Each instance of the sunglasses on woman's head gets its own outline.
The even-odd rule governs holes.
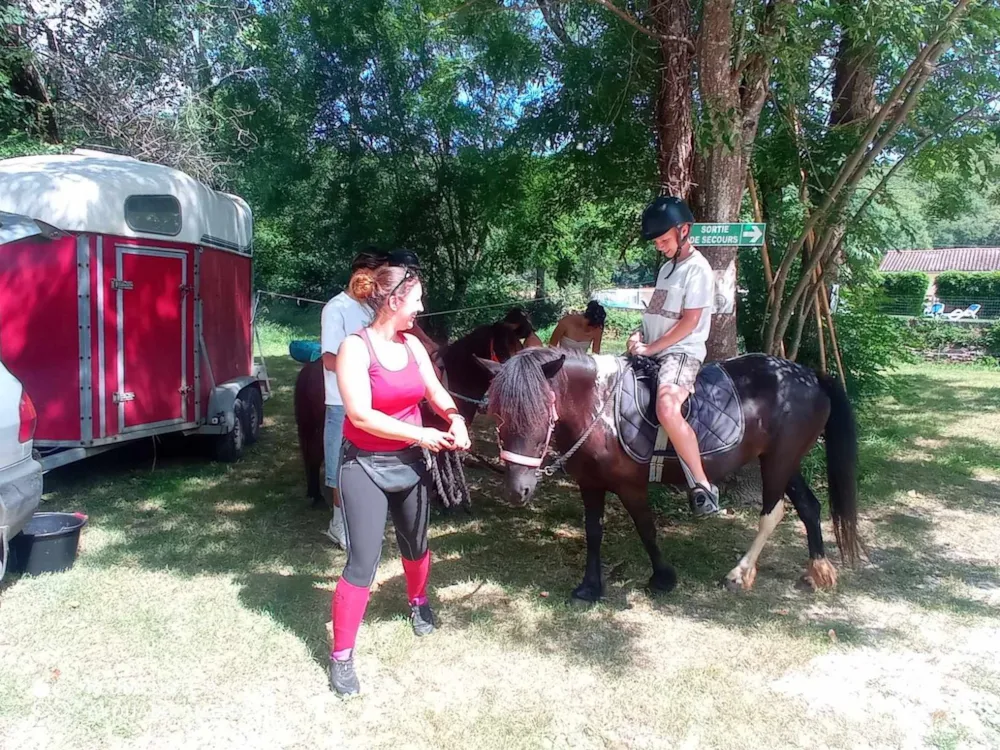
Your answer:
[[[407,267],[403,277],[393,288],[388,295],[389,298],[393,297],[403,284],[408,281],[415,278],[419,280],[419,273],[415,268]]]

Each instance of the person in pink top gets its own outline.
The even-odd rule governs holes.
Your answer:
[[[406,580],[412,630],[420,637],[432,633],[436,623],[426,595],[431,561],[427,539],[430,479],[423,451],[466,450],[471,446],[467,427],[454,402],[437,377],[425,348],[409,331],[423,308],[421,282],[416,268],[386,265],[373,270],[361,270],[351,282],[351,294],[370,305],[375,315],[370,326],[345,339],[336,360],[336,374],[346,414],[339,482],[347,549],[347,564],[336,586],[332,604],[333,642],[330,664],[330,688],[344,697],[361,691],[353,660],[356,636],[363,619],[380,558],[387,512],[391,513]],[[448,433],[422,426],[420,403],[425,397],[434,410],[451,424]]]

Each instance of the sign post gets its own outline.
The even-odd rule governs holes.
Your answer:
[[[747,246],[758,247],[763,246],[765,234],[766,224],[762,223],[692,223],[690,238],[693,245],[700,246]]]
[[[691,225],[691,244],[697,247],[763,247],[766,224],[718,224],[696,223]],[[715,301],[712,307],[712,315],[726,315],[736,312],[736,262],[731,262],[724,268],[715,270]]]

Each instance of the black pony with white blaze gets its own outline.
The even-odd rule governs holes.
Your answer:
[[[478,360],[494,377],[488,393],[489,413],[497,419],[500,446],[506,465],[506,495],[511,504],[522,505],[531,498],[545,469],[540,468],[550,445],[565,456],[560,461],[579,486],[585,510],[587,561],[583,582],[572,592],[575,599],[594,602],[604,595],[600,555],[606,493],[616,493],[633,520],[653,567],[648,587],[655,592],[669,592],[676,584],[675,570],[663,560],[656,539],[654,516],[647,499],[649,467],[634,460],[622,448],[612,404],[628,362],[611,356],[589,356],[546,349],[528,349],[503,364]],[[760,463],[763,493],[759,531],[749,550],[723,581],[729,589],[751,589],[756,576],[758,555],[784,513],[783,496],[788,496],[806,528],[809,557],[805,579],[817,589],[836,585],[836,571],[827,558],[821,533],[821,505],[800,472],[801,461],[821,435],[825,435],[831,515],[841,556],[852,563],[861,550],[857,532],[856,493],[857,438],[854,416],[845,392],[835,380],[795,363],[770,356],[748,355],[718,363],[736,396],[744,427],[733,446],[704,456],[705,471],[715,484],[756,458]],[[662,482],[685,485],[684,471],[676,458],[664,458]]]

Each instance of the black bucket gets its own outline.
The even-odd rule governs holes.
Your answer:
[[[33,515],[20,533],[10,540],[10,572],[32,575],[64,571],[72,567],[76,558],[82,528],[87,522],[87,516],[81,513],[39,512]]]

